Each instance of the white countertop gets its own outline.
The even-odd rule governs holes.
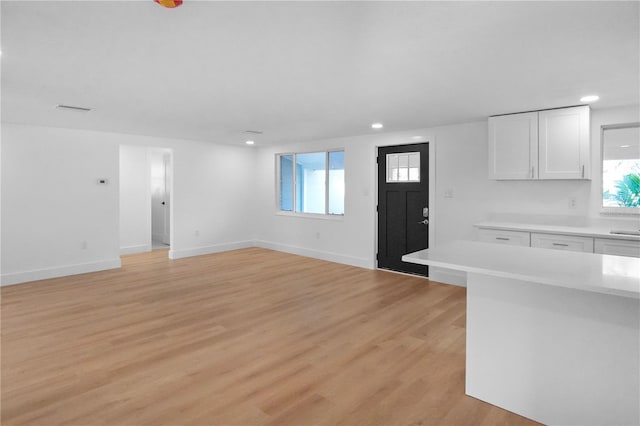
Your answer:
[[[482,229],[495,229],[517,231],[533,232],[582,236],[636,241],[640,241],[640,236],[631,235],[613,234],[609,233],[614,228],[597,227],[591,226],[585,227],[579,226],[557,225],[533,224],[510,222],[487,221],[474,224],[475,227]]]
[[[607,255],[494,244],[471,241],[456,241],[445,245],[404,255],[402,261],[500,277],[528,281],[543,284],[640,299],[640,258]]]

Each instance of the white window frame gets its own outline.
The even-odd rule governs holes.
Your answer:
[[[629,207],[604,207],[603,202],[602,195],[604,191],[604,165],[605,131],[609,130],[629,128],[632,127],[640,127],[640,122],[630,122],[632,123],[627,123],[604,125],[601,126],[600,135],[600,189],[599,193],[600,201],[599,201],[602,215],[629,215],[636,216],[640,215],[640,209]]]
[[[318,150],[295,152],[288,152],[278,153],[275,155],[276,169],[276,200],[276,214],[284,216],[304,217],[308,218],[331,219],[336,219],[340,220],[344,217],[345,213],[339,214],[329,213],[329,170],[330,165],[329,160],[329,154],[333,152],[340,152],[345,153],[344,148],[334,148],[336,149]],[[325,200],[324,213],[318,213],[300,212],[296,211],[297,199],[297,177],[296,156],[303,154],[317,154],[320,153],[325,153]],[[283,156],[292,156],[292,193],[292,211],[281,210],[280,204],[281,194],[281,188],[280,184],[281,180],[280,159]],[[346,174],[345,176],[345,188],[346,186]]]

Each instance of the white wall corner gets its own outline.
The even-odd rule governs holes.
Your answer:
[[[232,242],[186,249],[176,250],[169,250],[169,259],[178,259],[195,256],[217,253],[227,251],[255,247],[254,241],[240,241],[238,242]]]
[[[94,262],[48,268],[4,274],[0,275],[0,285],[4,286],[18,284],[40,280],[87,273],[119,268],[121,267],[121,262],[120,258],[111,259]]]
[[[375,269],[373,260],[364,258],[338,254],[330,252],[316,250],[273,242],[261,240],[257,240],[255,243],[255,247],[259,247],[312,258],[368,269]]]
[[[467,274],[463,271],[459,271],[437,267],[429,266],[429,280],[458,286],[466,287],[467,279]]]

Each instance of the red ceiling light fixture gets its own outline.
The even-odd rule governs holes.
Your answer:
[[[154,0],[156,3],[164,7],[169,8],[175,8],[183,4],[183,0]]]

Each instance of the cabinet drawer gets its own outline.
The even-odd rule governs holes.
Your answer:
[[[589,252],[593,253],[594,249],[594,239],[591,237],[587,237],[563,235],[554,234],[532,233],[531,236],[531,247],[573,251]]]
[[[596,253],[613,255],[635,257],[640,257],[640,241],[621,240],[615,239],[596,238],[594,252]]]
[[[479,229],[479,240],[482,242],[488,242],[502,244],[524,246],[530,246],[530,232],[484,229]]]

